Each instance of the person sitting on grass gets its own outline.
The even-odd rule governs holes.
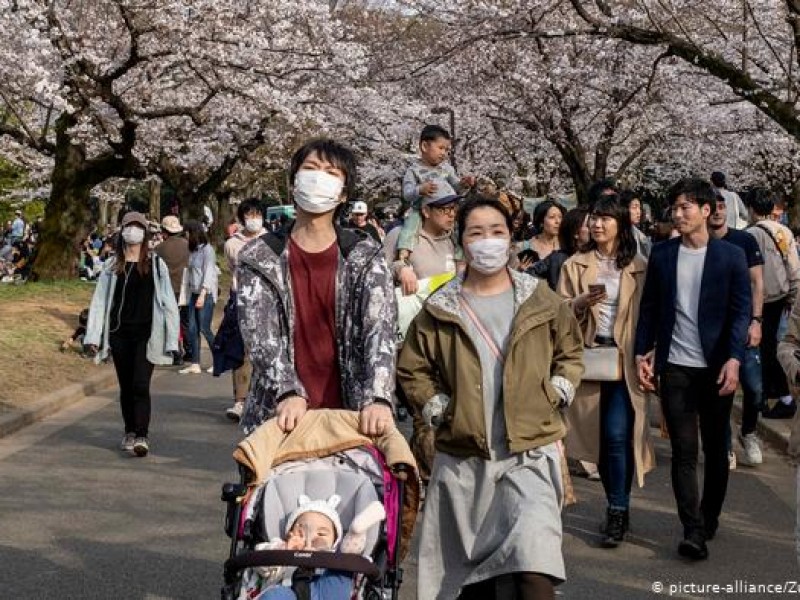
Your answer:
[[[84,355],[83,348],[83,342],[86,331],[87,322],[88,322],[89,309],[87,307],[81,311],[78,318],[79,324],[71,336],[64,341],[60,346],[60,350],[64,352],[72,348],[72,345],[76,342],[79,344],[82,356]]]

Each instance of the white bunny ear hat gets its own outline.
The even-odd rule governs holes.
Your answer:
[[[298,499],[298,507],[290,515],[286,523],[285,534],[287,536],[293,525],[302,514],[309,512],[314,512],[322,514],[329,518],[333,523],[335,531],[335,536],[334,549],[338,546],[343,534],[341,521],[336,508],[341,501],[341,496],[334,494],[327,500],[311,500],[307,495],[301,495]]]

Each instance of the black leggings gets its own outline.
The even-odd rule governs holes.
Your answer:
[[[148,339],[139,340],[126,337],[111,336],[109,342],[120,389],[120,403],[126,433],[133,433],[138,437],[147,437],[151,412],[150,382],[154,367],[147,359],[146,354]]]
[[[490,579],[466,586],[462,590],[458,600],[517,600],[554,600],[554,580],[548,575],[531,572],[522,572]]]

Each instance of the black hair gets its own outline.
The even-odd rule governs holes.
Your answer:
[[[201,223],[196,220],[189,220],[184,223],[184,228],[188,242],[190,251],[193,252],[202,245],[208,243],[208,237]]]
[[[242,201],[237,208],[237,212],[236,215],[238,220],[241,224],[245,224],[246,215],[251,212],[257,212],[263,217],[265,213],[264,207],[260,199],[256,198],[249,198]]]
[[[719,188],[726,188],[726,178],[725,174],[719,171],[716,171],[712,173],[710,178],[712,183]]]
[[[561,250],[569,256],[584,249],[580,247],[576,238],[580,229],[583,225],[589,212],[588,208],[584,206],[580,206],[569,210],[565,215],[559,230],[559,246]]]
[[[564,206],[553,200],[545,200],[537,205],[534,209],[532,223],[533,221],[533,226],[537,234],[541,232],[547,214],[551,208],[556,207],[561,213],[563,218],[566,212]]]
[[[619,192],[615,181],[611,178],[603,178],[593,183],[587,192],[589,209],[591,211],[595,203],[605,194],[602,193],[611,190],[616,194]]]
[[[516,242],[521,242],[525,240],[529,232],[531,221],[531,217],[529,213],[523,209],[520,209],[512,214],[512,223],[520,216],[523,218],[518,229],[512,232],[512,240]]]
[[[441,138],[447,140],[451,140],[451,134],[444,128],[438,125],[429,125],[424,126],[420,134],[419,143],[436,141]]]
[[[79,313],[78,322],[79,320],[79,325],[84,326],[86,326],[88,322],[89,312],[89,308],[85,308]]]
[[[618,196],[620,204],[626,208],[630,209],[631,203],[635,200],[639,201],[641,205],[642,204],[640,195],[631,190],[626,189],[619,192]]]
[[[628,208],[621,204],[617,195],[609,195],[599,198],[589,215],[610,217],[616,220],[618,229],[617,237],[619,242],[616,259],[616,266],[622,270],[632,262],[638,251],[638,246],[635,238]],[[597,244],[591,236],[586,250],[597,250]]]
[[[481,208],[491,208],[496,210],[502,214],[506,223],[510,235],[513,230],[513,221],[512,216],[501,202],[495,199],[479,196],[466,201],[459,207],[456,218],[457,226],[458,244],[463,247],[463,237],[468,216],[475,210]]]
[[[776,198],[774,194],[765,188],[753,188],[746,194],[746,203],[752,210],[755,215],[765,217],[769,215],[774,208]]]
[[[705,205],[709,205],[712,215],[716,210],[716,205],[718,193],[708,181],[696,178],[684,178],[675,183],[667,192],[667,202],[668,206],[672,207],[680,196],[686,196],[687,199],[697,204],[701,207]]]
[[[295,177],[301,166],[308,156],[315,152],[319,158],[329,162],[344,173],[345,178],[344,189],[348,198],[355,195],[357,172],[357,163],[354,153],[347,147],[333,140],[325,138],[320,138],[308,142],[295,152],[290,161],[289,175],[290,183],[294,185]]]

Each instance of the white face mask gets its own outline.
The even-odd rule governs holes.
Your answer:
[[[509,254],[510,240],[503,238],[483,238],[467,244],[468,253],[472,258],[468,265],[483,274],[488,275],[493,274],[502,269],[507,265],[509,258]]]
[[[293,198],[298,207],[307,213],[322,214],[332,211],[340,204],[340,198],[343,187],[343,181],[339,178],[320,170],[301,170],[296,173],[293,191]]]
[[[263,218],[251,218],[245,220],[245,230],[249,233],[257,233],[261,231],[263,227]]]
[[[128,244],[132,245],[141,244],[144,239],[145,232],[142,228],[135,226],[128,226],[123,229],[121,234],[124,241]]]

